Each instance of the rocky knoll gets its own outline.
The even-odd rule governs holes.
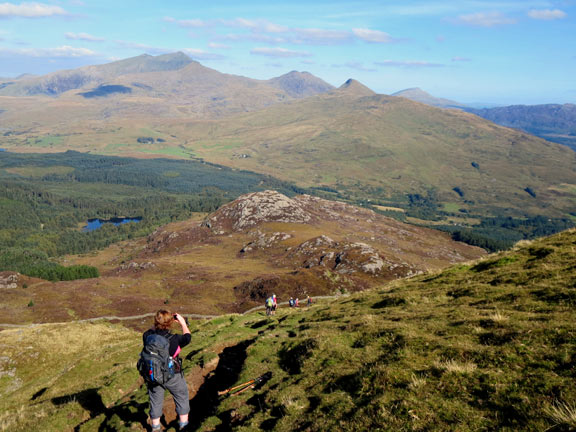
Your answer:
[[[222,207],[203,222],[203,225],[219,233],[231,231],[240,231],[264,223],[271,222],[294,223],[309,223],[315,219],[312,214],[304,209],[302,204],[296,199],[291,199],[286,196],[275,191],[266,191],[253,193],[245,195],[241,197],[229,204]]]
[[[4,303],[2,311],[7,323],[21,321],[23,316],[29,322],[62,321],[62,310],[68,311],[66,316],[83,319],[101,316],[128,316],[145,314],[167,305],[177,311],[188,314],[214,315],[226,312],[241,312],[262,304],[265,296],[275,293],[281,302],[293,297],[319,296],[360,290],[381,285],[387,281],[441,268],[485,255],[483,250],[452,241],[446,233],[405,224],[376,213],[368,209],[306,195],[291,197],[270,190],[244,195],[202,219],[174,222],[159,228],[147,237],[115,245],[95,254],[67,258],[67,264],[88,264],[97,266],[101,274],[99,278],[54,283],[29,279],[19,279],[14,289],[14,275],[2,275],[1,285]]]
[[[259,303],[273,291],[281,297],[329,294],[338,291],[353,291],[366,288],[382,281],[409,276],[457,262],[468,260],[483,255],[482,250],[460,243],[454,242],[444,233],[408,225],[378,214],[371,210],[307,195],[290,197],[271,190],[244,195],[209,215],[201,223],[177,224],[166,226],[150,235],[141,257],[148,261],[161,260],[189,261],[194,268],[194,278],[204,281],[207,290],[223,273],[219,267],[225,263],[224,276],[232,281],[238,311]],[[181,274],[181,280],[192,279],[188,274]]]

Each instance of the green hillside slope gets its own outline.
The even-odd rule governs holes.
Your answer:
[[[170,129],[175,135],[195,137],[187,144],[196,155],[210,161],[270,174],[308,186],[327,186],[354,196],[388,204],[408,204],[408,194],[414,195],[416,200],[427,200],[434,212],[443,208],[459,213],[562,216],[576,208],[576,154],[565,147],[548,142],[518,131],[501,127],[472,115],[460,111],[438,109],[404,99],[380,95],[360,97],[339,89],[329,94],[274,106],[265,110],[215,122],[190,122],[170,125]]]
[[[576,319],[576,269],[574,265],[575,229],[544,239],[519,245],[512,250],[466,265],[459,265],[440,273],[424,275],[331,302],[314,304],[311,308],[281,309],[276,316],[267,319],[261,311],[242,316],[232,315],[193,324],[193,342],[184,352],[187,380],[191,388],[191,420],[195,429],[208,431],[305,430],[475,431],[487,430],[567,431],[576,429]],[[134,366],[140,342],[139,334],[120,327],[97,324],[69,324],[65,326],[49,325],[1,332],[4,355],[0,359],[0,429],[5,430],[145,430],[147,397],[140,386]],[[227,398],[217,397],[217,391],[246,381],[270,371],[272,378],[253,389]],[[168,430],[174,430],[173,414],[166,410]],[[81,334],[78,345],[65,342]]]

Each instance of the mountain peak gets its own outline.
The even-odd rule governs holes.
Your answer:
[[[442,98],[438,98],[432,95],[418,87],[411,88],[405,89],[392,94],[391,96],[402,97],[417,102],[432,106],[440,107],[444,108],[451,107],[460,107],[464,106],[464,104],[451,100]]]
[[[279,89],[281,89],[289,95],[296,98],[302,98],[331,91],[334,87],[321,79],[308,72],[300,72],[294,70],[278,77],[268,80],[268,83]]]
[[[93,68],[99,68],[115,75],[122,75],[136,73],[142,73],[168,71],[179,70],[194,62],[192,59],[182,52],[176,52],[154,56],[145,54],[99,66]]]
[[[363,84],[358,81],[354,79],[350,78],[343,84],[338,88],[339,91],[343,91],[348,94],[352,94],[358,96],[372,96],[376,94],[375,92]]]

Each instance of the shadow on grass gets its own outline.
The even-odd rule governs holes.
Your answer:
[[[247,357],[247,348],[254,342],[254,338],[241,342],[234,346],[224,349],[219,356],[219,362],[217,367],[212,374],[210,374],[199,389],[195,396],[190,402],[191,411],[189,421],[190,425],[189,430],[198,430],[205,419],[215,414],[219,405],[221,400],[218,395],[218,391],[224,390],[236,384],[245,361]],[[226,430],[235,419],[230,417],[223,420],[220,430]]]
[[[134,424],[140,424],[143,428],[147,428],[147,416],[145,408],[148,404],[140,404],[133,400],[118,405],[110,408],[106,407],[96,388],[92,388],[76,393],[51,399],[52,403],[57,406],[65,405],[72,402],[76,402],[89,412],[89,419],[86,420],[74,427],[73,431],[79,431],[84,424],[98,416],[104,415],[104,421],[98,426],[98,431],[102,431],[117,430],[123,427],[130,427]]]

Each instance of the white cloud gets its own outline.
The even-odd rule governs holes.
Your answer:
[[[292,28],[262,19],[253,20],[244,18],[204,20],[198,19],[191,19],[183,20],[165,16],[164,21],[186,28],[219,27],[239,29],[237,33],[215,36],[214,40],[231,41],[251,41],[277,45],[284,44],[315,45],[334,45],[348,43],[356,39],[374,43],[387,43],[399,41],[383,31],[358,28],[351,30],[337,30],[318,28]],[[241,30],[247,31],[243,34]]]
[[[491,27],[500,25],[515,24],[516,20],[508,17],[499,12],[487,12],[483,13],[482,12],[465,15],[462,15],[455,19],[454,22],[465,25],[481,27]]]
[[[313,54],[307,52],[299,51],[295,51],[282,48],[254,48],[249,52],[254,55],[259,55],[271,57],[281,58],[304,57],[309,57]]]
[[[106,40],[103,38],[97,37],[90,35],[86,33],[73,33],[69,32],[65,34],[65,37],[70,40],[81,40],[91,42],[100,42]]]
[[[444,67],[444,64],[428,62],[429,61],[412,60],[404,61],[386,60],[373,63],[378,66],[391,67],[397,67],[420,68],[427,68]]]
[[[390,43],[395,41],[389,34],[381,31],[361,28],[357,28],[352,30],[353,34],[358,38],[363,40],[367,42],[376,43]]]
[[[452,62],[470,62],[471,60],[470,58],[464,57],[456,56],[451,59]]]
[[[536,9],[532,9],[526,14],[531,18],[541,20],[550,20],[563,19],[568,15],[564,11],[557,9],[552,10],[550,9],[542,9],[540,10]]]
[[[68,13],[62,8],[58,6],[32,2],[26,2],[21,4],[5,3],[0,3],[0,18],[11,18],[15,17],[28,18],[37,18],[61,15],[68,15]]]
[[[215,37],[215,39],[225,41],[235,42],[244,41],[249,41],[263,43],[274,44],[297,43],[287,38],[280,36],[273,36],[265,34],[251,33],[245,34],[229,34]]]
[[[56,58],[75,58],[96,56],[98,53],[86,48],[78,48],[64,45],[59,47],[49,48],[24,48],[16,49],[0,48],[0,55],[6,54],[9,55],[13,55],[29,57]]]
[[[267,20],[251,20],[243,18],[238,18],[231,20],[219,20],[216,22],[225,26],[234,27],[246,28],[251,30],[255,32],[274,33],[282,33],[286,32],[290,29],[284,26],[273,23]]]
[[[348,42],[352,40],[352,34],[347,31],[330,30],[309,28],[308,29],[302,28],[292,29],[293,35],[291,38],[294,43],[316,45],[330,45]]]

